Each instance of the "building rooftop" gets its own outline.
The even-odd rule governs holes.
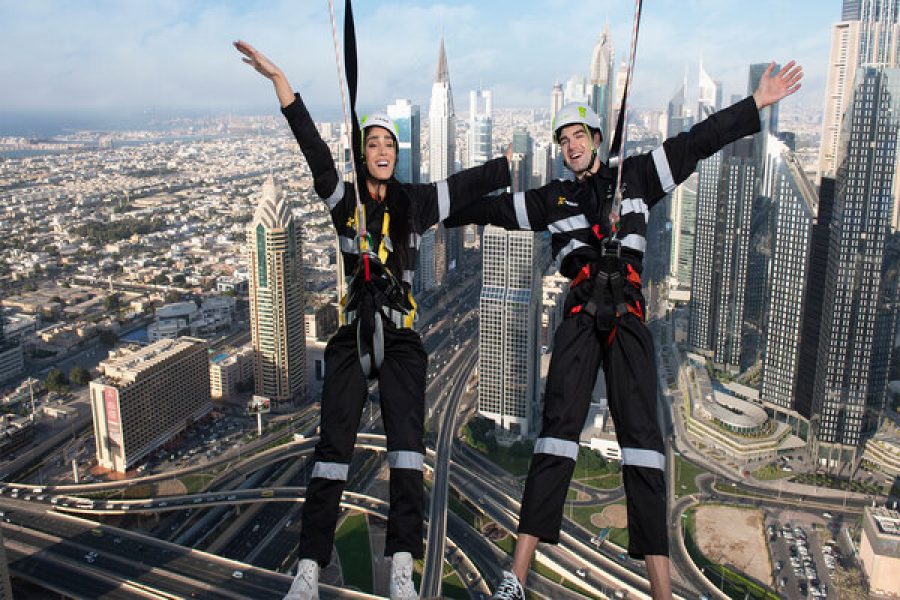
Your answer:
[[[103,375],[114,382],[127,383],[133,382],[145,371],[182,351],[198,344],[206,344],[204,340],[186,337],[173,339],[164,339],[132,352],[124,352],[111,357],[101,362],[99,368]]]
[[[900,512],[883,507],[875,507],[866,509],[874,521],[878,529],[879,535],[895,538],[900,542]]]

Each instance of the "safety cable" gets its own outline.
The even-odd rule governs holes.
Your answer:
[[[351,119],[347,109],[348,105],[344,85],[342,70],[342,65],[338,42],[333,0],[328,0],[335,57],[342,103],[342,107],[345,126],[350,137],[351,181],[354,191],[357,214],[364,215],[363,205],[360,199],[358,175],[356,167],[357,161],[354,139],[356,126]],[[364,217],[358,220],[357,238],[363,240],[368,236]],[[352,92],[352,100],[355,105],[355,83]],[[349,9],[350,0],[346,0],[346,8]],[[355,114],[355,106],[351,106],[351,111]],[[355,54],[353,60],[355,64]]]
[[[610,148],[611,163],[613,154],[617,155],[616,159],[617,171],[615,191],[613,203],[610,213],[610,223],[615,233],[619,219],[622,199],[621,187],[622,169],[626,156],[627,134],[627,101],[632,81],[642,6],[642,0],[635,0],[635,9],[632,32],[628,69],[624,86],[622,100],[615,133]]]

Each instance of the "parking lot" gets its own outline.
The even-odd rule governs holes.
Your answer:
[[[766,519],[766,534],[770,549],[774,571],[774,585],[783,598],[797,599],[808,598],[818,599],[839,598],[836,590],[832,589],[831,577],[839,559],[839,551],[836,544],[831,540],[831,533],[827,528],[823,528],[823,520],[830,520],[830,515],[819,519],[807,514],[796,512],[785,512],[775,517],[771,516]]]

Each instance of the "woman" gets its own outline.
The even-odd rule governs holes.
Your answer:
[[[367,378],[378,378],[390,469],[390,504],[385,553],[392,558],[390,596],[393,600],[418,598],[411,577],[413,559],[423,557],[423,429],[427,357],[419,334],[411,328],[416,306],[410,293],[420,238],[428,229],[484,195],[510,184],[509,161],[511,147],[506,156],[450,176],[447,180],[429,184],[403,184],[394,177],[398,148],[397,129],[388,116],[380,112],[362,119],[363,157],[357,172],[366,182],[359,195],[363,210],[358,210],[352,187],[341,179],[327,145],[323,142],[299,95],[294,93],[282,70],[248,44],[239,40],[234,46],[245,56],[244,61],[273,83],[281,108],[312,172],[316,193],[326,202],[338,234],[346,274],[350,275],[347,295],[342,300],[342,325],[326,346],[325,377],[321,406],[321,437],[314,454],[315,465],[303,508],[298,571],[287,597],[291,600],[317,598],[318,569],[329,564],[340,499],[345,484],[362,408],[367,396]]]

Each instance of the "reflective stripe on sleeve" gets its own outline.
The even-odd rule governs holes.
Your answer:
[[[552,233],[559,233],[572,231],[578,229],[586,229],[590,226],[586,217],[582,214],[581,214],[556,221],[548,225],[548,230]]]
[[[530,230],[531,228],[530,223],[528,218],[524,192],[516,192],[513,196],[515,211],[519,228],[523,230]]]
[[[334,191],[331,196],[327,198],[323,198],[327,207],[328,207],[329,211],[333,210],[343,197],[344,195],[344,183],[339,174],[338,175],[338,182],[336,186]]]
[[[647,222],[649,217],[649,210],[646,204],[642,198],[627,198],[622,200],[620,215],[623,216],[630,213],[643,213],[645,222]]]
[[[660,183],[664,192],[669,193],[676,187],[667,158],[664,147],[660,146],[653,150],[651,154],[656,168]]]
[[[436,182],[436,184],[439,214],[439,221],[443,221],[449,216],[450,208],[450,199],[449,188],[446,180]]]
[[[589,245],[574,238],[569,241],[569,243],[560,250],[557,255],[557,259],[561,262],[566,256],[574,250],[581,247]]]
[[[620,241],[621,246],[644,253],[646,250],[646,239],[642,236],[638,234],[628,234],[622,239]]]

